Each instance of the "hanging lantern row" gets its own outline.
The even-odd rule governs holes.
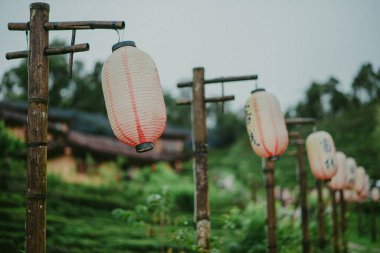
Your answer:
[[[135,147],[137,152],[143,152],[151,150],[155,141],[159,138],[165,129],[166,121],[166,111],[161,87],[159,77],[155,63],[149,55],[137,48],[133,41],[124,41],[116,44],[112,47],[112,53],[103,65],[102,72],[102,85],[108,117],[113,131],[116,137],[125,144]]]
[[[366,173],[364,168],[360,166],[358,168],[355,159],[346,156],[343,152],[336,152],[333,139],[330,134],[324,131],[318,131],[310,134],[306,140],[306,148],[310,166],[312,173],[316,179],[320,180],[329,181],[328,184],[329,188],[335,191],[345,190],[345,198],[348,201],[358,201],[367,199],[370,194],[370,178]],[[376,196],[376,189],[375,191],[375,198]]]

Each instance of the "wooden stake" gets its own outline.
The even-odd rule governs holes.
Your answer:
[[[207,152],[208,154],[207,145],[207,136],[206,119],[205,100],[204,77],[204,68],[193,68],[193,84],[192,88],[193,96],[192,106],[193,118],[193,149],[195,152],[194,156],[195,190],[195,218],[197,230],[197,245],[201,252],[208,252],[210,249],[210,211],[209,202],[208,183]]]
[[[360,206],[360,203],[356,203],[355,206],[356,206],[357,220],[357,232],[358,236],[363,236],[363,228],[362,221],[362,217],[361,213],[362,214]]]
[[[347,242],[347,233],[346,235],[347,229],[347,219],[346,215],[347,211],[346,201],[344,199],[344,194],[343,190],[341,190],[339,191],[340,195],[340,199],[341,215],[341,232],[342,248],[342,252],[344,253],[348,253]]]
[[[323,199],[322,188],[323,182],[319,180],[316,181],[317,190],[318,204],[317,208],[318,230],[318,244],[320,249],[323,250],[324,250],[326,245],[325,234],[324,214],[324,203]]]
[[[307,176],[305,168],[304,151],[304,141],[301,139],[297,139],[296,147],[297,149],[297,160],[299,175],[299,179],[301,210],[302,221],[301,225],[302,231],[302,252],[305,253],[309,253],[310,251],[309,235],[308,226],[308,219],[307,196],[308,189],[307,184]]]
[[[337,205],[335,197],[335,192],[334,190],[330,190],[331,195],[332,209],[333,230],[333,238],[332,236],[333,242],[333,252],[335,253],[339,253],[339,240],[338,221],[338,214]]]
[[[274,174],[275,162],[268,159],[265,159],[264,171],[265,175],[266,184],[267,198],[267,216],[268,238],[268,252],[271,253],[275,253],[277,252],[276,245],[276,219],[275,200],[274,191],[275,181]]]
[[[25,253],[46,253],[46,174],[47,152],[48,99],[48,58],[44,53],[44,49],[48,47],[48,31],[44,29],[44,23],[49,20],[49,5],[42,3],[32,3],[30,6],[30,47],[28,67],[28,96],[29,104],[28,108],[27,139],[27,179],[26,202],[26,226]]]

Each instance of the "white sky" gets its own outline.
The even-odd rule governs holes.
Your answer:
[[[303,97],[303,92],[313,80],[326,81],[331,74],[341,81],[346,91],[362,63],[371,62],[377,70],[380,66],[380,0],[329,0],[309,1],[305,0],[283,1],[265,1],[241,0],[237,1],[215,0],[195,0],[187,1],[177,0],[121,1],[112,0],[102,1],[88,0],[76,1],[68,0],[62,1],[47,1],[50,5],[50,21],[102,20],[126,20],[126,28],[124,39],[134,40],[139,48],[150,54],[156,63],[164,89],[179,98],[176,82],[192,78],[192,67],[203,66],[206,70],[206,78],[254,74],[259,74],[259,85],[277,96],[284,109],[294,104]],[[5,52],[26,50],[25,32],[7,31],[7,22],[26,22],[29,18],[29,3],[34,1],[0,0],[0,75],[16,64],[18,60],[6,61]],[[111,52],[111,47],[118,39],[116,32],[111,30],[94,30],[90,31],[77,31],[76,43],[90,43],[91,48],[89,52],[75,54],[74,58],[84,61],[88,69],[92,68],[95,61],[104,61]],[[235,95],[236,101],[229,102],[234,109],[240,109],[255,84],[251,82],[226,84],[225,95]],[[70,42],[71,31],[53,31],[50,36],[50,40],[58,37]],[[207,88],[207,96],[220,96],[220,87],[213,85]]]

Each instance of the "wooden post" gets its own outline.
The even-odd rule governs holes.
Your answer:
[[[275,200],[274,191],[275,181],[274,174],[275,162],[268,159],[265,159],[264,170],[266,182],[267,202],[267,219],[268,241],[268,252],[271,253],[275,253],[277,252],[276,245],[276,219]]]
[[[338,214],[337,205],[335,197],[335,192],[334,190],[330,190],[331,195],[332,211],[333,229],[333,252],[335,253],[339,253],[339,244],[338,219]]]
[[[340,195],[340,199],[341,215],[341,235],[342,247],[342,251],[343,253],[347,253],[348,252],[347,243],[347,234],[346,236],[347,228],[347,216],[346,218],[347,212],[347,207],[346,202],[344,198],[344,191],[342,190],[339,191]]]
[[[370,220],[371,226],[371,234],[372,242],[376,242],[377,240],[377,230],[376,213],[376,202],[371,199],[371,222]]]
[[[30,6],[30,37],[28,69],[28,101],[27,148],[27,173],[26,208],[26,220],[25,253],[46,253],[46,174],[47,152],[48,94],[48,57],[44,55],[44,49],[48,47],[48,31],[44,29],[44,23],[49,20],[49,5],[44,3],[32,3]]]
[[[318,244],[320,249],[323,250],[324,250],[326,246],[325,233],[324,214],[324,205],[322,189],[323,182],[319,180],[316,180],[317,192],[317,196],[318,200],[317,209],[318,229]]]
[[[356,203],[355,206],[356,206],[357,222],[357,232],[358,236],[363,236],[362,221],[362,217],[361,212],[360,203]]]
[[[195,218],[197,230],[197,245],[201,252],[207,252],[210,248],[210,212],[209,203],[208,182],[207,159],[207,136],[206,119],[205,100],[204,77],[204,68],[193,68],[193,84],[192,88],[193,94],[192,108],[193,116],[193,149],[195,152],[194,157],[195,191]]]
[[[307,196],[308,189],[307,184],[307,175],[305,170],[304,149],[304,141],[301,139],[297,139],[296,143],[297,153],[297,160],[299,175],[300,198],[301,206],[302,224],[301,222],[302,234],[302,252],[305,253],[309,253],[310,251],[309,235],[308,226],[308,219]]]

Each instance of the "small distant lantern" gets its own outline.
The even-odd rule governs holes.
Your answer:
[[[380,192],[379,188],[375,187],[373,189],[372,187],[371,193],[371,197],[372,201],[376,202],[380,200]]]
[[[340,190],[344,188],[345,186],[347,174],[346,166],[347,167],[346,161],[347,159],[346,155],[342,152],[336,152],[337,168],[337,173],[332,178],[330,182],[329,183],[329,187],[334,190]]]
[[[352,157],[348,157],[346,163],[346,172],[347,174],[345,186],[346,189],[352,189],[355,185],[355,173],[357,166],[356,162]]]
[[[117,138],[128,145],[135,147],[137,152],[143,152],[153,149],[153,144],[161,135],[165,129],[166,121],[166,111],[161,87],[159,77],[155,63],[149,55],[137,48],[133,41],[125,41],[115,44],[112,48],[113,53],[106,61],[103,66],[102,73],[102,85],[108,117],[113,131]]]
[[[245,115],[246,125],[252,148],[257,155],[263,158],[267,158],[270,160],[276,160],[286,151],[288,144],[288,133],[284,116],[281,110],[280,105],[276,97],[262,89],[258,89],[253,91],[251,95],[247,100],[245,106]]]
[[[365,174],[364,179],[364,184],[363,188],[359,193],[360,197],[364,200],[368,198],[370,189],[370,179],[368,175],[369,174]]]
[[[320,180],[329,180],[336,174],[337,170],[336,154],[335,145],[333,140],[330,134],[324,131],[317,131],[309,135],[306,140],[306,146],[310,167],[314,177]]]
[[[358,194],[354,191],[350,189],[346,189],[345,191],[344,189],[344,197],[345,201],[350,202],[358,202],[359,200]]]
[[[366,177],[365,171],[363,167],[358,167],[355,172],[355,182],[354,189],[358,194],[362,191],[364,190],[365,184],[365,175]]]

